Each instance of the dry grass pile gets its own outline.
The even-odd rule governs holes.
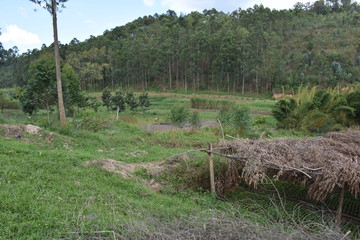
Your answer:
[[[277,240],[281,239],[298,240],[321,240],[325,239],[329,240],[352,239],[347,237],[343,238],[344,234],[332,223],[327,221],[319,222],[317,226],[309,222],[304,221],[300,224],[295,224],[283,219],[271,223],[265,226],[247,221],[241,213],[230,206],[229,209],[221,211],[215,210],[196,216],[181,217],[174,221],[158,221],[154,218],[149,217],[141,221],[133,221],[121,226],[122,231],[119,239],[155,239],[159,240],[196,239],[210,239],[215,240],[219,239],[246,240]]]
[[[309,197],[316,200],[324,200],[328,194],[333,191],[336,187],[345,187],[356,199],[359,195],[360,191],[360,130],[350,130],[345,132],[329,133],[322,137],[302,139],[295,139],[283,138],[267,140],[238,139],[231,141],[222,141],[219,147],[225,149],[220,152],[228,157],[239,161],[243,163],[242,178],[248,183],[255,186],[270,174],[277,178],[291,179],[306,182],[309,186]]]
[[[37,126],[31,125],[14,125],[2,124],[4,125],[0,125],[0,127],[2,130],[6,138],[7,137],[14,137],[21,136],[27,133],[30,134],[37,134],[40,130],[41,128]]]

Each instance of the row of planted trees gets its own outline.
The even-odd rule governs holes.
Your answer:
[[[306,5],[298,4],[291,10],[273,10],[257,5],[245,10],[240,9],[228,14],[213,9],[178,16],[175,12],[170,10],[161,15],[145,16],[123,26],[117,27],[97,37],[91,37],[83,43],[74,38],[69,44],[60,45],[60,54],[63,60],[74,69],[79,79],[81,90],[101,90],[107,87],[111,89],[122,88],[171,90],[182,89],[189,91],[206,90],[214,90],[245,93],[271,91],[282,86],[295,87],[305,84],[328,86],[357,82],[360,78],[360,51],[356,33],[360,19],[358,3],[343,3],[336,7],[329,3],[325,4],[326,12],[319,11],[321,4]],[[7,52],[5,61],[0,62],[4,67],[0,69],[0,86],[26,85],[30,64],[40,56],[52,50],[44,45],[41,50],[33,50],[19,56],[15,49]]]
[[[75,112],[77,108],[86,107],[91,107],[96,110],[102,104],[107,107],[108,110],[113,109],[119,112],[124,111],[127,105],[133,113],[138,107],[143,108],[150,106],[150,103],[147,92],[144,92],[136,98],[135,94],[131,91],[124,92],[120,90],[116,91],[114,96],[108,88],[103,91],[101,104],[95,97],[87,96],[81,89],[78,76],[73,68],[68,63],[62,63],[61,67],[62,85],[64,100],[67,111],[70,115]],[[31,64],[29,68],[29,78],[26,85],[22,88],[19,88],[14,97],[19,99],[22,105],[23,111],[31,115],[39,109],[47,109],[48,117],[57,102],[56,72],[52,54],[44,54]]]

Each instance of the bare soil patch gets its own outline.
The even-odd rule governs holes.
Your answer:
[[[124,178],[130,178],[134,177],[134,172],[139,169],[144,169],[152,176],[157,176],[165,171],[175,169],[176,165],[184,158],[182,157],[178,157],[170,160],[145,163],[126,163],[121,161],[117,161],[112,159],[101,159],[85,162],[83,164],[85,167],[90,166],[94,166],[105,170],[112,173],[120,175]],[[155,191],[159,191],[161,189],[161,185],[153,180],[144,180],[144,184],[151,189]]]
[[[40,127],[32,125],[14,125],[2,124],[4,125],[0,125],[0,127],[5,137],[20,137],[26,134],[38,134],[41,129]]]

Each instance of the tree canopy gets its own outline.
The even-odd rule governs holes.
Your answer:
[[[92,36],[83,42],[75,38],[68,44],[60,45],[60,57],[75,69],[83,90],[101,90],[107,87],[112,90],[120,88],[171,90],[183,89],[187,91],[212,90],[247,93],[255,93],[277,91],[283,88],[288,89],[306,85],[319,85],[323,87],[352,84],[360,81],[360,45],[358,37],[360,18],[360,6],[357,2],[347,1],[325,1],[321,0],[311,4],[298,3],[290,10],[272,10],[259,4],[247,9],[238,9],[228,14],[214,9],[207,9],[202,12],[192,12],[186,15],[177,15],[172,9],[165,13],[141,17],[125,25],[105,31],[103,35],[96,37]],[[30,63],[54,46],[45,46],[40,50],[35,49],[21,55],[10,55],[3,61],[7,68],[0,66],[0,72],[13,71],[13,76],[8,78],[0,77],[0,86],[26,85]],[[67,1],[55,1],[59,6]],[[46,1],[45,7],[50,5],[50,1]],[[32,0],[36,3],[44,1]]]

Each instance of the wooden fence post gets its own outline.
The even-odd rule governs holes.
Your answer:
[[[342,221],[342,217],[344,201],[345,189],[345,184],[343,184],[342,187],[340,196],[339,203],[337,211],[337,217],[336,222],[337,226],[340,226]]]
[[[210,175],[210,181],[211,189],[211,193],[215,193],[216,195],[215,184],[214,167],[214,165],[212,155],[212,145],[213,144],[209,143],[209,153],[208,151],[209,159]]]

